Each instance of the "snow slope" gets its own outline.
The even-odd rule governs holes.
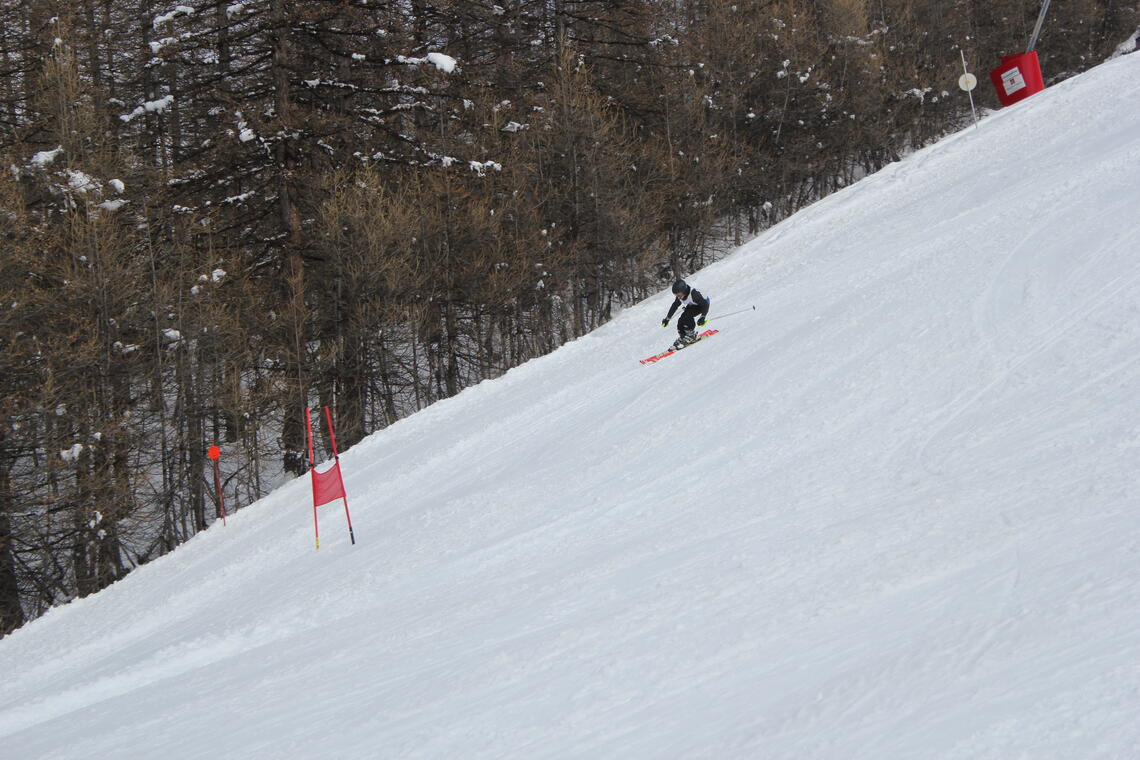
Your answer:
[[[716,758],[886,760],[924,758],[1137,759],[1140,748],[1140,55],[1129,55],[1058,85],[812,206],[691,279],[722,313],[755,305],[756,311],[716,322],[722,333],[656,365],[637,364],[674,337],[658,326],[670,296],[652,297],[587,337],[394,425],[342,455],[358,544],[350,547],[339,506],[322,507],[322,549],[313,551],[308,480],[295,481],[100,594],[57,609],[0,642],[0,756],[8,758]]]

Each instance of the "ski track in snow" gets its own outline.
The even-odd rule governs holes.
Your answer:
[[[313,552],[309,482],[300,478],[93,597],[60,608],[0,641],[0,756],[16,758],[664,758],[1105,760],[1140,758],[1140,475],[1140,112],[1140,57],[1132,54],[1049,89],[807,208],[689,280],[713,298],[716,337],[651,366],[636,362],[659,347],[668,294],[650,298],[586,337],[376,433],[341,457],[359,545],[349,546],[340,505],[321,507],[322,549]],[[718,322],[715,313],[754,305],[757,310]]]

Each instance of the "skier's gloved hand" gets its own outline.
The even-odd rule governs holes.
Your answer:
[[[662,320],[661,325],[663,327],[667,327],[669,323],[669,320],[670,319],[666,318]]]
[[[697,321],[696,325],[700,326],[704,326],[706,324],[706,320],[704,317],[700,317]]]

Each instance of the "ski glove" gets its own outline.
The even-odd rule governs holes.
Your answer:
[[[670,319],[666,318],[662,320],[661,325],[663,327],[667,327],[669,323],[669,320]]]
[[[699,326],[704,326],[706,323],[706,318],[702,317],[698,319],[696,324]]]

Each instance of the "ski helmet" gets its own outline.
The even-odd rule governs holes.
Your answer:
[[[677,279],[673,284],[672,289],[672,293],[676,295],[687,295],[690,289],[683,279]]]

